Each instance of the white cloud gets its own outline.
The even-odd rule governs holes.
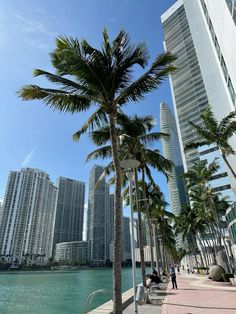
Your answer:
[[[21,166],[23,167],[27,167],[31,161],[32,158],[35,152],[36,147],[34,147],[26,156],[24,159],[24,161],[23,161]]]
[[[27,43],[32,46],[38,48],[44,49],[49,47],[49,45],[57,35],[56,33],[51,31],[46,27],[46,23],[41,22],[41,20],[34,18],[27,18],[20,14],[16,14],[15,17],[15,26],[17,29],[17,31],[23,33],[23,38],[26,39]]]

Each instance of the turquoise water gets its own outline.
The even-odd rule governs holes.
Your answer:
[[[112,269],[90,269],[88,270],[65,271],[25,272],[20,272],[0,273],[0,313],[5,314],[63,314],[84,314],[84,302],[87,296],[93,291],[99,289],[107,289],[112,293]],[[130,268],[122,269],[122,290],[124,291],[132,287],[132,273]],[[98,294],[93,301],[92,308],[96,307],[111,299],[111,295],[106,297],[102,294]],[[137,269],[137,275],[139,281],[140,279],[140,269]]]

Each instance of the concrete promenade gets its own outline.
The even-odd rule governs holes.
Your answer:
[[[156,299],[162,300],[162,306],[151,304],[147,304],[139,307],[138,314],[212,314],[236,314],[236,287],[232,287],[229,283],[219,282],[214,282],[208,279],[204,276],[181,274],[183,275],[177,275],[178,290],[172,290],[172,285],[169,283],[164,297],[164,291],[159,291],[159,297],[155,298]],[[133,304],[131,304],[124,310],[123,314],[134,314]]]

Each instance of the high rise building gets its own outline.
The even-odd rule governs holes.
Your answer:
[[[131,239],[130,222],[130,218],[128,217],[123,217],[122,231],[123,245],[123,259],[124,261],[130,259],[131,259]]]
[[[3,208],[3,201],[0,201],[0,229],[1,227],[1,223],[3,211],[4,206]]]
[[[11,171],[9,175],[4,200],[4,209],[2,215],[2,221],[0,233],[0,242],[1,254],[11,260],[16,262],[20,262],[27,257],[27,260],[33,262],[46,261],[52,256],[52,250],[53,230],[55,215],[55,210],[56,188],[51,181],[47,173],[37,169],[27,168],[20,171]]]
[[[54,250],[57,243],[77,241],[82,241],[83,226],[84,212],[85,188],[85,183],[80,181],[68,178],[63,177],[59,177],[56,182],[58,190],[56,202],[56,214],[54,232],[54,238],[53,240]]]
[[[204,154],[204,160],[209,161],[212,159],[210,153],[214,150],[217,157],[221,158],[220,154],[216,147],[204,147],[204,149],[194,149],[184,152],[184,146],[189,143],[199,141],[199,136],[188,122],[191,121],[198,124],[201,124],[200,114],[206,107],[210,103],[217,119],[220,120],[235,108],[236,70],[236,56],[231,52],[236,50],[236,41],[232,39],[236,37],[236,31],[235,24],[227,5],[228,1],[220,0],[178,0],[174,5],[163,14],[161,18],[164,30],[165,48],[178,57],[175,63],[177,70],[171,76],[170,80],[176,120],[181,152],[185,170],[191,167],[195,161],[199,160]],[[223,192],[224,195],[233,195],[232,191],[235,187],[236,183],[231,177],[230,172],[226,169],[221,168],[212,182],[212,184],[216,190]],[[235,150],[236,148],[236,141],[234,136],[231,142]],[[234,169],[236,165],[232,157],[230,161]]]
[[[101,181],[97,187],[96,185],[104,169],[104,167],[97,165],[95,165],[90,172],[89,183],[88,211],[87,224],[87,241],[89,241],[90,257],[92,262],[97,264],[104,263],[109,257],[108,251],[109,241],[114,239],[111,239],[114,226],[113,218],[114,214],[114,201],[113,196],[109,194],[109,185],[105,181],[105,179],[101,180]]]
[[[170,204],[173,212],[177,217],[179,214],[182,206],[188,202],[187,192],[185,188],[183,174],[184,176],[184,171],[179,142],[177,130],[176,123],[175,119],[172,113],[168,107],[165,103],[161,103],[160,112],[160,116],[161,132],[169,134],[169,138],[163,138],[162,142],[164,157],[172,161],[174,165],[173,170],[172,168],[171,176],[168,181],[168,187],[170,198]],[[177,248],[182,246],[182,237],[180,234],[176,239]]]
[[[106,208],[105,227],[106,225],[106,236],[105,240],[106,244],[105,243],[106,249],[106,255],[105,260],[110,260],[110,254],[111,256],[112,252],[110,252],[110,244],[113,243],[114,235],[114,194],[109,194],[108,201]]]

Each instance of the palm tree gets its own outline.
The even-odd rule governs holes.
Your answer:
[[[161,137],[168,136],[166,133],[155,132],[147,133],[153,128],[155,123],[154,119],[150,116],[139,117],[135,115],[134,117],[128,117],[127,115],[118,113],[116,131],[120,141],[120,159],[133,158],[139,161],[142,172],[142,183],[145,179],[144,172],[148,173],[148,178],[153,181],[149,167],[149,165],[164,173],[167,177],[167,171],[170,171],[172,166],[171,162],[166,159],[155,149],[153,150],[148,147],[148,144],[157,140]],[[104,126],[95,131],[91,132],[91,137],[94,143],[99,146],[101,145],[105,145],[90,153],[87,158],[87,161],[96,158],[104,158],[111,157],[111,146],[106,144],[110,141],[109,132],[109,125],[104,125]],[[138,233],[140,249],[140,254],[142,277],[143,285],[146,285],[146,281],[145,266],[142,235],[142,219],[141,215],[142,209],[141,203],[137,201],[136,205],[138,214]],[[139,189],[138,182],[138,174],[136,169],[135,172],[135,198],[140,201],[140,194],[142,199],[146,199],[145,193]],[[113,163],[111,161],[105,169],[101,177],[101,180],[105,175],[109,174],[113,167]],[[152,266],[154,266],[153,261],[153,254],[150,255],[152,256]],[[124,185],[126,182],[124,176]],[[151,253],[152,253],[152,246],[151,248]],[[151,234],[150,239],[152,240]]]
[[[170,225],[170,221],[174,218],[174,214],[166,210],[168,204],[165,200],[164,194],[160,190],[159,186],[152,182],[147,185],[146,191],[146,195],[148,199],[148,206],[145,211],[149,218],[151,224],[153,225],[154,233],[157,237],[156,241],[156,257],[157,267],[159,271],[158,258],[158,254],[162,259],[162,267],[166,269],[165,254],[166,250],[170,252],[175,246],[175,242],[174,235],[172,231],[172,227]]]
[[[195,221],[203,225],[203,224],[208,225],[212,232],[215,236],[216,241],[213,247],[216,256],[216,243],[218,242],[220,248],[222,240],[224,248],[227,260],[227,267],[232,268],[230,256],[228,250],[222,230],[220,223],[222,219],[222,215],[224,215],[226,210],[229,206],[229,202],[224,198],[221,197],[220,193],[214,193],[209,183],[212,177],[217,171],[220,167],[216,159],[213,162],[207,165],[205,161],[200,161],[196,162],[193,166],[185,175],[186,180],[189,191],[189,198],[190,196],[192,210],[196,216],[196,220]],[[194,234],[197,236],[197,233]]]
[[[215,118],[210,106],[208,106],[206,110],[201,113],[202,125],[199,125],[192,122],[188,122],[194,127],[201,139],[201,141],[193,143],[187,144],[184,149],[187,150],[197,148],[202,146],[209,145],[213,144],[217,146],[226,164],[230,170],[236,180],[236,174],[234,170],[230,164],[227,158],[228,155],[235,154],[235,151],[229,143],[230,138],[236,133],[236,122],[235,118],[236,116],[236,112],[234,111],[230,113],[219,122]]]
[[[148,51],[146,45],[142,43],[135,45],[131,44],[129,34],[124,31],[120,31],[115,39],[111,43],[106,29],[103,32],[103,43],[100,50],[93,47],[85,40],[80,40],[69,37],[58,36],[56,40],[56,48],[51,54],[51,62],[57,73],[51,73],[37,68],[34,72],[34,76],[43,76],[52,83],[59,86],[59,88],[45,88],[35,85],[30,85],[23,87],[20,91],[20,97],[24,100],[41,100],[48,106],[61,112],[68,112],[73,114],[85,111],[95,106],[97,108],[78,132],[74,135],[74,139],[78,140],[82,134],[93,128],[101,125],[101,123],[109,121],[110,131],[110,137],[112,145],[112,156],[114,164],[116,184],[115,185],[115,216],[114,245],[113,286],[114,314],[122,314],[121,284],[121,223],[122,219],[121,212],[121,173],[119,157],[119,144],[117,140],[116,131],[115,127],[118,109],[128,102],[136,102],[142,100],[145,94],[150,92],[158,87],[171,71],[175,69],[171,62],[176,59],[169,53],[164,53],[157,56],[151,66],[140,77],[135,80],[132,75],[133,69],[135,65],[145,68],[148,62]]]

